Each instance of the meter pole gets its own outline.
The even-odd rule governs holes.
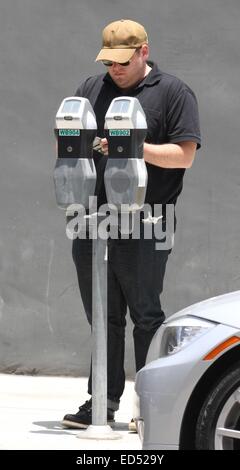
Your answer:
[[[100,218],[94,213],[91,217],[96,219],[90,221],[90,225],[97,222],[97,234],[92,229],[92,322],[92,425],[88,426],[87,430],[80,433],[76,437],[87,439],[107,439],[111,440],[121,438],[121,436],[112,429],[107,423],[107,240],[100,237],[98,229]]]
[[[92,343],[93,344],[92,355],[92,425],[107,425],[107,241],[97,236],[97,238],[92,240],[92,310],[93,314],[92,325]]]

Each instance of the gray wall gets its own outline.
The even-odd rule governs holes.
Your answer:
[[[79,82],[88,76],[103,71],[102,66],[93,62],[99,49],[101,28],[110,21],[123,17],[133,18],[143,23],[149,32],[151,47],[151,58],[157,61],[162,69],[177,75],[188,83],[198,96],[203,140],[203,148],[198,152],[193,168],[186,173],[184,191],[177,206],[178,224],[175,248],[168,265],[163,302],[167,315],[197,301],[219,294],[239,289],[240,280],[238,235],[240,230],[239,203],[239,162],[240,68],[239,0],[147,0],[67,0],[2,0],[0,7],[0,95],[1,99],[0,128],[1,162],[0,206],[1,214],[0,237],[0,371],[26,373],[87,375],[90,354],[89,331],[82,309],[75,272],[71,258],[71,243],[66,239],[64,214],[56,207],[52,177],[55,160],[55,144],[53,136],[54,117],[61,100],[74,92]],[[126,368],[128,375],[134,372],[131,329],[129,324],[127,338]]]

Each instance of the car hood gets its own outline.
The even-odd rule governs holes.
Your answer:
[[[240,329],[240,291],[236,291],[234,292],[211,298],[198,303],[192,305],[170,316],[164,323],[167,323],[172,320],[187,315],[200,317],[208,320],[223,324],[234,327]]]

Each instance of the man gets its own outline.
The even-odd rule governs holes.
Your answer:
[[[94,159],[97,171],[96,194],[98,198],[98,207],[106,202],[106,197],[103,178],[108,152],[108,145],[104,135],[104,121],[106,112],[112,100],[119,96],[133,96],[138,98],[145,112],[148,126],[148,131],[144,146],[144,156],[148,173],[148,184],[145,202],[151,205],[158,204],[175,204],[182,188],[185,169],[191,167],[194,159],[196,148],[201,147],[198,112],[195,95],[187,85],[177,78],[160,71],[155,63],[149,61],[149,49],[147,33],[142,25],[130,20],[120,20],[107,25],[103,31],[103,46],[96,59],[107,67],[108,73],[88,78],[78,89],[75,95],[89,98],[95,112],[103,155],[94,151]],[[154,237],[150,240],[144,239],[141,229],[140,239],[108,239],[108,417],[108,421],[114,421],[114,412],[118,409],[125,382],[124,363],[124,341],[127,305],[134,324],[133,336],[134,340],[136,367],[137,371],[144,366],[149,345],[154,334],[165,318],[160,301],[167,259],[171,250],[156,250]],[[88,321],[91,325],[92,308],[91,275],[92,246],[90,240],[75,239],[73,243],[73,257],[77,270],[79,286]],[[85,428],[92,422],[92,403],[89,399],[76,414],[64,415],[63,424],[68,427]],[[91,373],[87,392],[91,395]]]

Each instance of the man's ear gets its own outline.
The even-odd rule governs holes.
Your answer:
[[[142,53],[142,57],[146,60],[148,59],[149,55],[149,48],[148,44],[143,44],[141,49]]]

